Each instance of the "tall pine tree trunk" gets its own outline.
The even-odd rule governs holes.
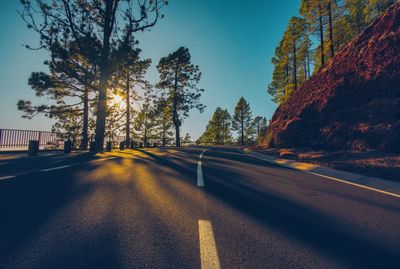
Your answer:
[[[162,136],[162,146],[165,147],[166,145],[166,133],[167,131],[166,124],[164,121],[163,125]]]
[[[130,77],[129,70],[127,71],[126,92],[126,128],[125,133],[126,131],[126,143],[130,143],[130,105]]]
[[[177,110],[176,103],[174,100],[173,109],[173,121],[175,129],[175,136],[176,146],[179,147],[181,146],[180,139],[180,122]]]
[[[294,90],[296,91],[298,87],[297,74],[297,54],[296,41],[294,41],[293,48],[293,74]]]
[[[329,25],[329,30],[330,48],[330,54],[331,58],[333,58],[335,54],[334,46],[333,33],[333,25],[332,12],[332,8],[331,1],[329,1],[328,3],[328,7]]]
[[[144,126],[145,124],[144,128],[145,126],[144,131],[144,137],[143,139],[144,147],[147,147],[147,121],[146,119]]]
[[[290,83],[289,72],[289,65],[287,64],[286,63],[284,68],[285,70],[285,81],[286,85],[285,86]],[[284,96],[286,93],[286,87],[284,87]]]
[[[173,101],[173,122],[175,129],[175,138],[176,146],[179,147],[181,146],[180,137],[180,127],[181,123],[179,117],[177,103],[178,95],[177,97],[178,91],[178,73],[179,67],[177,63],[175,70],[174,89],[174,91],[173,96],[174,94]]]
[[[98,98],[99,98],[97,106],[96,120],[95,139],[95,150],[100,152],[103,148],[104,144],[104,138],[106,121],[107,101],[107,80],[105,77],[106,75],[102,71],[103,75],[101,75],[100,84],[99,94]]]
[[[223,120],[222,125],[222,143],[224,146],[225,142],[225,136],[226,138],[225,131],[225,120]]]
[[[244,118],[243,111],[241,111],[241,144],[243,147],[244,143]]]
[[[108,0],[106,2],[105,16],[103,30],[103,46],[101,54],[100,67],[100,73],[99,92],[96,116],[95,144],[95,150],[99,151],[103,150],[104,144],[104,139],[106,123],[107,105],[107,91],[108,83],[110,76],[109,56],[110,52],[110,40],[113,27],[113,23],[114,23],[112,19],[114,10],[114,1]]]
[[[325,63],[324,43],[324,31],[323,26],[322,9],[320,2],[318,5],[319,27],[320,33],[320,38],[321,56],[321,65],[322,67]]]
[[[307,80],[307,60],[305,60],[304,63],[304,79]]]
[[[178,124],[174,124],[175,126],[175,130],[176,146],[179,147],[180,147],[181,143],[180,145],[180,126]]]
[[[83,121],[82,134],[82,138],[80,146],[80,149],[87,149],[88,147],[89,133],[88,135],[89,117],[89,103],[88,92],[87,88],[84,89],[83,106]]]

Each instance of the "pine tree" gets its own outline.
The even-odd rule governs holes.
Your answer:
[[[262,117],[257,138],[257,142],[260,143],[266,138],[268,129],[268,125],[266,117]]]
[[[144,103],[141,106],[141,108],[138,113],[133,124],[135,132],[134,133],[135,138],[141,141],[146,146],[147,146],[149,138],[151,138],[154,134],[154,128],[153,130],[154,125],[153,116],[154,116],[149,98],[146,98]]]
[[[55,102],[50,105],[39,105],[35,106],[29,101],[23,100],[19,100],[17,106],[19,110],[25,112],[24,117],[31,118],[38,114],[43,114],[58,121],[53,129],[63,133],[76,134],[72,137],[75,141],[80,140],[80,149],[87,149],[89,138],[90,107],[93,102],[93,94],[96,90],[97,85],[95,81],[97,66],[92,64],[92,59],[98,56],[96,49],[99,44],[89,43],[92,48],[92,54],[82,52],[76,42],[71,42],[67,47],[63,47],[58,43],[52,43],[52,56],[51,60],[45,62],[49,69],[49,73],[41,72],[33,72],[29,78],[28,83],[35,92],[36,96],[45,97]],[[71,123],[67,122],[70,118]],[[89,51],[89,48],[84,49]]]
[[[390,6],[396,3],[396,0],[368,0],[364,10],[365,21],[368,23],[372,22],[374,20],[384,13]]]
[[[190,145],[191,141],[191,137],[189,133],[185,133],[187,134],[182,138],[182,143],[186,145],[186,146]]]
[[[137,89],[147,90],[150,86],[150,83],[145,79],[145,75],[151,64],[151,59],[141,59],[140,57],[141,49],[138,48],[138,42],[134,40],[132,35],[126,35],[120,44],[116,52],[114,52],[117,69],[113,78],[115,89],[119,95],[123,96],[125,100],[125,108],[124,112],[125,116],[125,132],[126,142],[130,144],[131,138],[130,136],[131,130],[132,115],[134,112],[133,106],[135,101],[138,101],[138,96]]]
[[[257,136],[258,136],[261,131],[262,126],[261,125],[263,121],[263,117],[259,116],[256,116],[253,120],[252,125],[254,129],[256,137]]]
[[[218,144],[224,144],[228,141],[229,141],[231,137],[230,130],[230,124],[231,118],[227,110],[223,110],[222,108],[218,107],[215,111],[209,124],[211,125],[212,139],[213,143]]]
[[[300,14],[306,18],[311,26],[311,30],[319,35],[320,43],[319,50],[320,48],[320,60],[321,66],[325,64],[325,41],[324,37],[325,29],[324,21],[326,14],[326,4],[325,0],[301,0]]]
[[[231,143],[232,141],[231,126],[231,122],[232,118],[227,109],[225,109],[221,111],[220,122],[222,133],[222,144],[224,144]]]
[[[163,147],[167,145],[169,142],[173,134],[172,129],[173,126],[172,119],[171,107],[168,105],[168,101],[164,98],[166,97],[160,96],[155,102],[155,106],[153,112],[154,118],[153,116],[155,134],[157,138],[161,139]]]
[[[274,66],[274,69],[272,77],[272,82],[268,86],[268,93],[272,96],[272,100],[277,103],[282,103],[286,99],[287,93],[287,86],[290,85],[289,64],[289,55],[286,43],[285,37],[283,37],[275,51],[275,56],[271,61]]]
[[[274,66],[273,81],[268,87],[269,94],[273,97],[273,101],[279,103],[285,102],[292,92],[297,90],[306,79],[307,77],[307,70],[309,67],[309,58],[311,42],[307,34],[308,25],[304,19],[297,17],[292,17],[281,41],[279,45],[276,49],[275,56],[272,60]]]
[[[138,1],[128,0],[124,1],[112,0],[97,1],[81,0],[53,0],[50,5],[47,0],[38,0],[34,1],[22,0],[23,11],[21,15],[28,27],[38,33],[40,38],[39,47],[53,53],[54,44],[59,44],[60,47],[66,47],[70,44],[75,42],[84,56],[86,52],[90,54],[97,47],[87,50],[89,43],[99,43],[98,50],[99,57],[93,58],[93,65],[98,66],[98,76],[95,81],[98,81],[97,92],[97,97],[95,141],[97,150],[103,149],[106,125],[108,90],[111,78],[114,71],[114,64],[111,58],[113,52],[118,44],[118,40],[122,35],[124,29],[128,30],[127,35],[153,27],[161,16],[160,8],[168,2],[164,0],[152,0]]]
[[[188,114],[191,109],[196,108],[202,113],[205,107],[200,101],[201,94],[204,90],[198,87],[201,77],[201,73],[199,67],[191,63],[191,56],[188,49],[183,47],[181,47],[166,57],[161,58],[157,67],[160,77],[160,81],[158,84],[158,88],[164,89],[166,91],[168,106],[170,106],[172,115],[172,120],[175,128],[176,146],[180,147],[180,128],[184,119],[188,117]]]
[[[209,121],[205,131],[199,138],[198,143],[203,144],[215,144],[222,145],[231,142],[232,136],[230,131],[231,123],[231,117],[226,109],[218,107],[213,114],[211,119]]]
[[[352,30],[351,36],[353,37],[361,33],[367,24],[364,13],[364,11],[368,4],[368,0],[345,0],[344,3],[345,8],[348,15],[350,26],[351,24]]]
[[[314,67],[314,72],[324,65],[327,59],[332,59],[336,52],[340,50],[366,28],[366,26],[397,1],[390,0],[302,0],[299,12],[304,18],[293,17],[290,19],[289,24],[278,46],[275,51],[275,55],[272,60],[274,67],[272,78],[267,90],[273,101],[279,104],[286,102],[293,91],[301,87],[302,83],[311,77],[311,67]],[[310,35],[317,35],[319,42],[313,50]]]
[[[251,111],[250,106],[246,100],[242,97],[241,97],[236,106],[234,110],[232,125],[233,130],[237,131],[239,135],[239,140],[241,145],[243,145],[249,141],[249,136],[251,133],[252,114]]]
[[[301,47],[306,47],[307,44],[302,44],[310,41],[306,39],[307,31],[307,25],[305,20],[301,18],[297,17],[292,17],[289,24],[287,31],[285,34],[286,41],[288,45],[291,49],[291,56],[290,56],[292,64],[293,75],[293,80],[292,82],[294,86],[293,90],[296,91],[299,85],[298,80],[298,73],[299,65],[298,67],[299,59],[299,54],[298,52]],[[301,61],[305,61],[302,58]]]

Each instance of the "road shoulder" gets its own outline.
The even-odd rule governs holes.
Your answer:
[[[308,173],[320,176],[329,179],[340,181],[361,187],[363,187],[393,196],[400,198],[400,183],[395,182],[375,177],[370,177],[350,172],[343,171],[331,168],[325,167],[315,164],[286,159],[269,155],[255,151],[251,151],[247,150],[244,152],[241,148],[240,150],[241,152],[259,159],[272,163],[291,168]]]

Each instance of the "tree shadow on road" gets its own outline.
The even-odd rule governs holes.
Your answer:
[[[259,190],[256,185],[252,186],[246,184],[242,174],[237,173],[232,170],[223,170],[223,172],[215,167],[206,167],[205,177],[206,183],[205,191],[209,194],[240,211],[256,219],[262,223],[309,245],[313,248],[323,252],[328,256],[334,257],[343,261],[352,267],[361,268],[394,268],[400,263],[400,249],[387,249],[368,239],[369,236],[361,232],[354,232],[354,227],[349,227],[344,223],[337,220],[327,213],[315,209],[300,202],[296,203],[293,199],[278,194],[271,191]]]

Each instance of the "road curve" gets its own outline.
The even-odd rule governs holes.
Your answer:
[[[207,148],[200,161],[201,148],[151,149],[119,151],[95,156],[88,154],[67,157],[51,156],[36,159],[26,158],[15,160],[0,161],[0,190],[0,268],[263,268],[396,268],[400,261],[400,206],[399,199],[258,160],[229,148]],[[199,161],[203,182],[199,184]]]

